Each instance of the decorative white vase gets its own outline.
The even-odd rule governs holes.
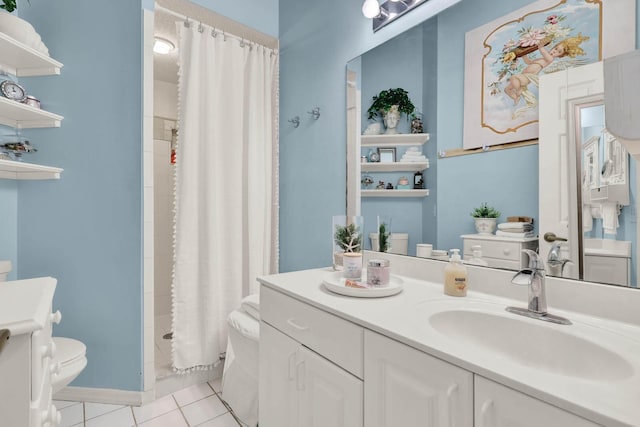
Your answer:
[[[478,234],[483,235],[492,235],[496,228],[497,218],[474,218],[475,222],[475,227]]]
[[[400,113],[397,105],[393,105],[384,115],[383,119],[386,129],[385,134],[398,134],[397,128],[400,118]]]

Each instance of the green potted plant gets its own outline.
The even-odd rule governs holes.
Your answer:
[[[334,231],[333,235],[334,251],[334,269],[338,270],[342,268],[343,253],[351,252],[361,252],[363,239],[362,228],[362,217],[354,217],[336,216],[334,219]]]
[[[389,242],[390,234],[388,230],[387,231],[387,227],[386,223],[382,222],[379,227],[379,251],[382,252],[387,252],[389,248]]]
[[[16,0],[1,0],[0,9],[3,9],[10,13],[14,11],[17,7]],[[26,1],[30,4],[29,0]]]
[[[501,213],[493,207],[490,206],[485,202],[480,205],[480,206],[475,208],[470,214],[474,218],[475,222],[475,227],[478,234],[484,234],[482,235],[492,234],[496,228],[497,218],[500,217]]]
[[[377,95],[373,96],[373,102],[367,111],[368,115],[368,119],[375,119],[378,115],[382,116],[385,125],[387,129],[385,133],[390,134],[397,133],[397,125],[402,113],[406,114],[408,118],[415,110],[415,106],[411,101],[406,90],[399,88],[391,88],[387,90],[383,90]]]

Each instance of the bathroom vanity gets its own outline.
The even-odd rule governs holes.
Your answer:
[[[56,286],[56,279],[49,277],[2,283],[0,287],[0,330],[9,331],[10,337],[0,345],[0,403],[1,425],[6,426],[23,426],[27,427],[58,426],[61,421],[61,414],[52,403],[52,376],[59,372],[61,366],[53,366],[52,360],[56,349],[51,336],[53,323],[60,322],[60,313],[51,311],[53,297]]]
[[[551,308],[550,312],[568,317],[574,325],[555,325],[506,312],[506,306],[526,306],[526,289],[510,284],[511,272],[469,267],[471,290],[466,298],[446,297],[442,291],[442,263],[389,255],[396,272],[400,271],[398,264],[406,263],[403,292],[386,298],[355,298],[331,293],[321,284],[331,269],[318,269],[261,277],[260,425],[265,427],[306,425],[366,427],[409,425],[447,426],[640,426],[640,325],[616,319],[596,317],[580,310],[586,306],[580,300],[566,305],[573,311]],[[560,303],[570,284],[556,279],[548,285],[549,304]]]
[[[529,261],[528,256],[522,251],[525,249],[536,251],[538,248],[538,237],[519,238],[503,237],[494,235],[469,234],[460,236],[463,240],[463,257],[465,260],[473,258],[473,246],[480,246],[482,253],[482,258],[487,262],[489,267],[511,269],[516,271],[527,267]]]

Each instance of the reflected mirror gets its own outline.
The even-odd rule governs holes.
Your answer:
[[[365,249],[371,249],[375,240],[377,216],[392,217],[390,252],[446,260],[448,250],[458,247],[466,260],[472,259],[478,247],[480,257],[492,267],[514,270],[527,266],[528,259],[520,250],[537,247],[547,261],[552,261],[547,270],[549,274],[585,280],[637,287],[636,190],[635,162],[604,130],[604,113],[602,89],[598,100],[566,100],[566,123],[554,140],[564,139],[563,154],[555,149],[556,165],[565,182],[557,195],[573,206],[564,208],[561,228],[546,228],[539,204],[539,176],[548,172],[536,144],[440,157],[443,152],[462,151],[464,77],[464,33],[473,27],[474,5],[462,2],[347,63],[347,212],[364,216]],[[411,116],[401,115],[397,129],[402,136],[379,134],[386,129],[381,119],[369,120],[367,112],[375,96],[389,88],[403,88],[416,108],[415,116],[421,119],[424,135],[412,134]],[[533,219],[533,226],[514,225],[506,237],[480,235],[476,230],[471,212],[484,203],[499,210],[498,231],[504,230],[508,219],[519,224]],[[378,162],[380,148],[395,148],[395,162]],[[556,264],[551,251],[554,242],[545,242],[542,235],[551,230],[558,238]],[[614,200],[617,186],[629,187],[629,200]],[[570,228],[583,230],[570,238]],[[619,280],[609,273],[624,271]],[[626,260],[625,269],[616,264],[621,259]],[[418,179],[424,188],[413,188]],[[413,163],[411,156],[424,157]]]

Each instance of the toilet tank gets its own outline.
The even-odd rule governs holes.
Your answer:
[[[11,271],[12,267],[11,261],[7,260],[0,260],[0,282],[2,282],[6,281],[8,273]]]
[[[407,255],[408,251],[408,242],[409,238],[408,233],[391,233],[390,240],[390,249],[386,252],[390,253],[402,255]],[[370,236],[372,250],[377,250],[378,246],[378,233],[370,233],[369,238]]]

